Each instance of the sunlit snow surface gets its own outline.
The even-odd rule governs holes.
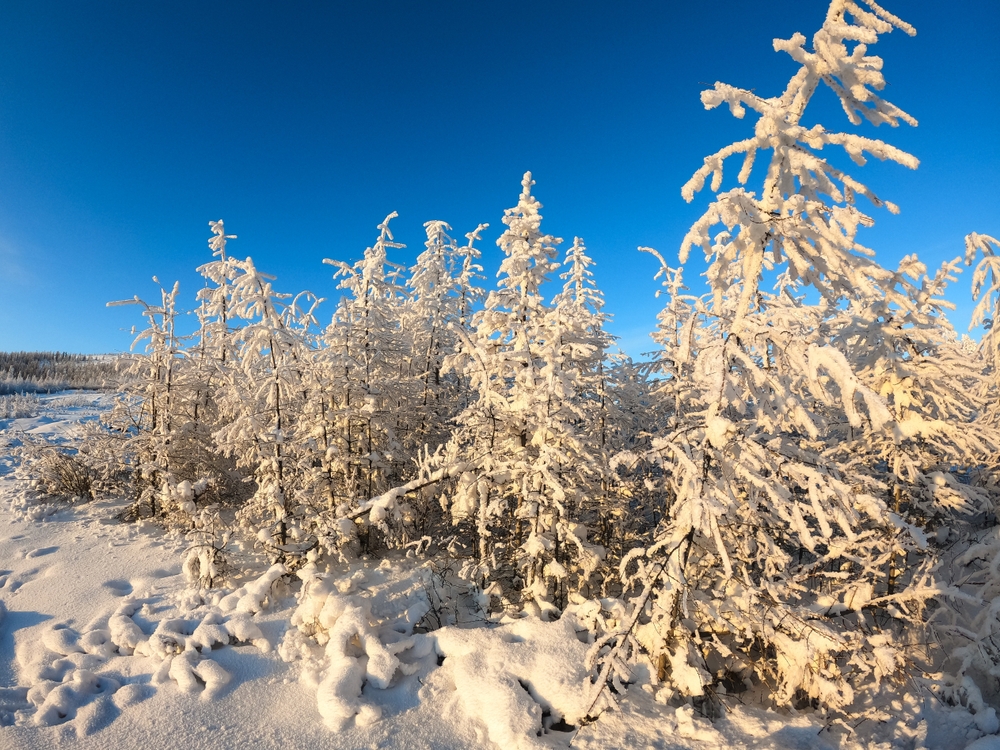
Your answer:
[[[0,421],[0,750],[54,748],[434,748],[444,750],[467,748],[670,748],[1000,748],[995,717],[940,705],[931,696],[900,696],[891,708],[897,724],[859,725],[853,734],[825,727],[819,715],[779,712],[733,699],[725,716],[709,723],[688,706],[674,707],[657,702],[647,671],[640,669],[619,710],[584,725],[589,702],[582,665],[588,636],[570,612],[552,624],[529,618],[484,624],[471,596],[447,604],[463,624],[425,633],[416,625],[441,599],[440,583],[421,560],[369,561],[329,571],[307,568],[290,580],[265,562],[229,589],[198,593],[187,586],[180,566],[186,541],[148,524],[119,524],[114,517],[126,501],[44,506],[29,500],[10,472],[19,433],[72,445],[82,421],[95,419],[111,400],[105,394],[73,393],[42,396],[38,416]]]

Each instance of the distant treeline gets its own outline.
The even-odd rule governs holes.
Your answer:
[[[116,355],[88,355],[59,352],[0,352],[0,394],[49,392],[70,389],[101,389],[111,387],[116,381]]]

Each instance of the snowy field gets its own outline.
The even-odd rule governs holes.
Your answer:
[[[84,423],[109,407],[109,395],[68,393],[41,397],[33,416],[0,421],[0,748],[262,748],[677,748],[999,748],[997,717],[991,708],[976,714],[942,705],[929,695],[905,695],[885,705],[894,720],[864,723],[850,732],[816,714],[773,711],[747,698],[729,700],[727,713],[710,723],[688,706],[665,705],[649,674],[638,674],[618,709],[586,723],[589,700],[583,662],[588,640],[584,612],[571,609],[551,624],[532,618],[487,622],[473,596],[437,577],[426,562],[416,559],[362,561],[354,566],[322,572],[307,566],[292,577],[263,561],[235,588],[200,592],[188,586],[182,568],[185,541],[150,524],[123,524],[115,519],[126,501],[47,505],[33,501],[15,476],[11,450],[25,434],[70,445]],[[443,619],[458,624],[434,628]]]

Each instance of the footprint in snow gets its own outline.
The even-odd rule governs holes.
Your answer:
[[[15,711],[30,709],[31,705],[27,700],[27,696],[28,688],[20,687],[14,687],[12,688],[0,688],[0,727],[15,725]]]
[[[126,596],[132,593],[133,587],[131,583],[122,579],[111,580],[106,581],[102,584],[105,588],[109,589],[111,594],[118,597]]]
[[[52,546],[50,547],[40,548],[29,551],[25,555],[25,559],[31,559],[51,554],[59,550],[59,546]]]
[[[19,589],[27,582],[40,572],[40,568],[33,568],[17,574],[8,571],[7,574],[0,575],[0,589],[5,589],[12,594]]]
[[[180,574],[180,569],[171,570],[162,568],[160,568],[150,572],[148,575],[153,578],[166,578],[175,576]]]

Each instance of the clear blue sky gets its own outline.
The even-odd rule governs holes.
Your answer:
[[[230,248],[277,276],[280,290],[338,297],[323,257],[356,259],[376,236],[376,224],[395,209],[397,238],[410,246],[395,259],[409,264],[421,248],[425,220],[446,219],[460,238],[480,222],[490,222],[482,247],[490,277],[496,270],[502,211],[516,202],[522,172],[532,170],[549,233],[586,240],[621,343],[633,355],[645,350],[661,301],[655,299],[654,260],[634,249],[649,244],[674,259],[683,234],[707,203],[707,193],[688,206],[678,191],[706,154],[750,133],[751,123],[701,108],[699,92],[716,79],[776,95],[795,68],[787,56],[773,52],[770,40],[800,31],[810,37],[825,16],[824,0],[540,2],[193,2],[5,0],[0,4],[0,350],[121,351],[132,342],[126,329],[141,320],[135,308],[104,308],[107,300],[156,295],[152,275],[169,284],[178,278],[190,306],[200,282],[193,269],[207,259],[208,220],[222,218],[239,239]],[[902,207],[901,216],[876,212],[877,226],[864,237],[887,266],[913,251],[932,264],[958,254],[969,230],[1000,235],[1000,4],[995,0],[886,0],[883,5],[918,27],[915,39],[894,31],[873,49],[886,60],[887,97],[920,120],[920,128],[879,129],[876,134],[922,159],[919,171],[879,163],[857,171],[877,192]],[[837,130],[850,127],[840,110],[820,100],[808,120]],[[967,323],[968,272],[953,289],[957,323]]]

